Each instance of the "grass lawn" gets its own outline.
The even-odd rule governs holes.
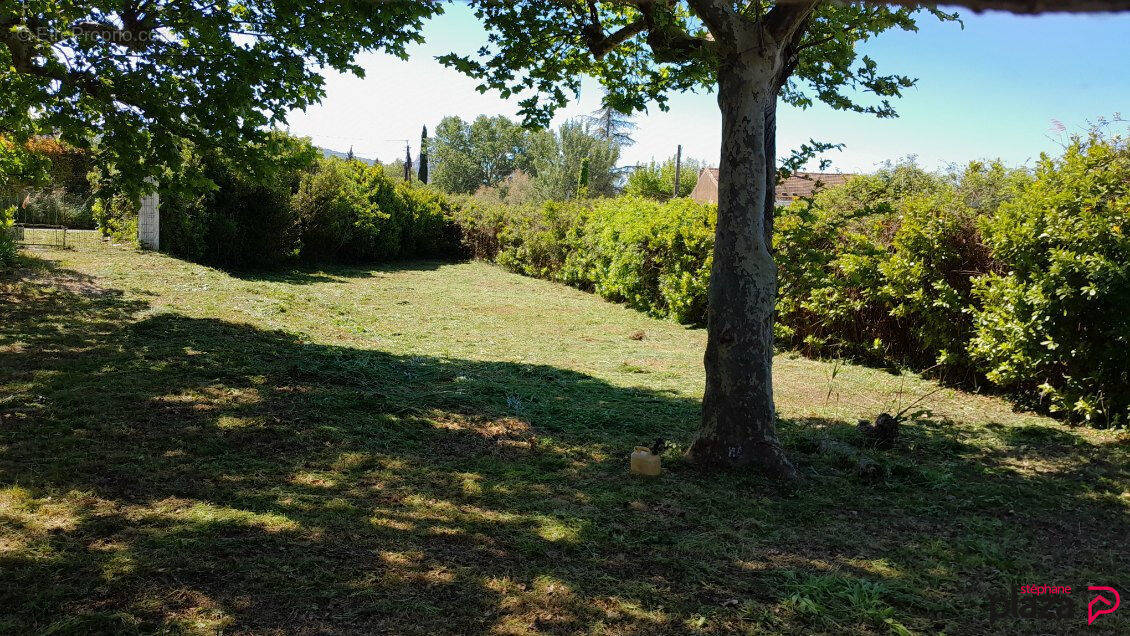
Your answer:
[[[821,439],[859,444],[855,421],[915,400],[935,386],[914,376],[780,355],[775,363],[782,436],[805,479],[790,491],[745,474],[704,474],[681,462],[679,447],[666,452],[664,475],[651,481],[626,474],[630,447],[661,436],[684,449],[697,425],[705,333],[643,315],[573,289],[510,274],[488,264],[420,262],[359,269],[298,270],[274,275],[235,275],[153,254],[88,242],[75,249],[29,252],[24,268],[0,281],[0,633],[428,633],[901,633],[1130,632],[1130,606],[1086,626],[1087,585],[1114,586],[1130,603],[1130,435],[1069,427],[1039,416],[1013,413],[1006,401],[944,389],[924,401],[934,415],[907,427],[895,450],[862,452],[887,468],[887,479],[869,484],[856,476],[854,460],[821,451]],[[1064,619],[1006,619],[989,627],[990,598],[1026,584],[1073,585],[1071,613]]]

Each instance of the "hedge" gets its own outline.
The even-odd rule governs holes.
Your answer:
[[[300,255],[307,261],[367,262],[409,258],[457,258],[463,254],[457,229],[449,219],[451,206],[443,195],[429,189],[392,180],[380,166],[367,166],[359,162],[327,158],[319,162],[315,171],[304,175],[291,204],[299,218],[301,241]]]
[[[227,157],[215,151],[185,146],[179,167],[161,180],[161,244],[163,251],[194,261],[231,268],[269,268],[296,262],[367,262],[419,257],[460,258],[463,253],[457,228],[451,220],[451,204],[441,195],[429,189],[392,180],[381,167],[334,158],[325,158],[307,141],[276,132],[262,148],[246,149],[253,159]],[[100,198],[94,211],[103,233],[120,237],[135,231],[137,202],[120,195]]]
[[[1124,138],[1106,142],[1096,138],[1073,144],[1062,159],[1041,158],[1033,184],[982,223],[985,240],[994,258],[1007,267],[974,281],[972,315],[975,330],[968,351],[991,381],[1030,400],[1086,421],[1125,424],[1130,417],[1130,147]]]
[[[456,209],[455,219],[462,229],[465,245],[472,256],[492,260],[517,273],[563,282],[660,317],[669,317],[687,323],[702,323],[705,319],[706,285],[709,277],[716,207],[682,199],[661,202],[636,196],[562,203],[553,201],[539,206],[505,206],[466,198]]]
[[[1026,403],[1095,423],[1123,424],[1130,416],[1130,238],[1130,151],[1124,138],[1077,140],[1060,159],[1043,158],[1034,173],[976,161],[960,173],[930,174],[911,164],[896,165],[777,211],[774,242],[779,275],[776,333],[779,345],[810,355],[844,357],[882,365],[905,365],[958,383],[990,382]],[[254,171],[226,158],[187,150],[181,170],[162,186],[162,245],[171,252],[196,260],[232,266],[270,266],[295,260],[361,262],[420,257],[486,259],[523,274],[567,283],[658,316],[698,325],[704,324],[717,208],[682,198],[661,202],[633,196],[514,206],[473,197],[455,198],[389,178],[383,169],[337,159],[320,159],[308,142],[280,136]],[[94,209],[103,228],[123,232],[129,202],[107,199]]]
[[[1124,139],[1077,141],[1061,159],[1043,158],[1035,174],[976,161],[960,173],[936,175],[909,164],[894,166],[778,211],[774,244],[779,271],[778,344],[810,355],[846,357],[876,364],[908,366],[954,382],[975,384],[986,380],[1031,405],[1066,413],[1070,418],[1115,425],[1127,422],[1130,399],[1130,310],[1130,245],[1127,238],[1130,178],[1130,152]],[[468,252],[517,272],[566,283],[659,316],[694,324],[705,323],[707,291],[716,216],[715,207],[681,199],[660,202],[632,197],[510,207],[470,198],[456,204],[452,212]]]

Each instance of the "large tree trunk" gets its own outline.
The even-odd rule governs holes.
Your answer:
[[[706,379],[702,427],[688,454],[691,460],[709,467],[753,467],[775,477],[796,478],[796,472],[779,444],[776,432],[772,382],[773,328],[777,278],[771,250],[773,173],[775,162],[772,143],[777,93],[773,62],[749,53],[721,63],[718,100],[723,121],[718,200],[718,218],[709,293],[708,340],[705,357]]]

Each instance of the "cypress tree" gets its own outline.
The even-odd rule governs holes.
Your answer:
[[[578,177],[577,186],[577,198],[587,198],[587,193],[590,176],[590,158],[585,156],[582,160]]]
[[[428,134],[426,124],[422,130],[419,157],[419,168],[418,175],[419,181],[423,184],[428,184]]]

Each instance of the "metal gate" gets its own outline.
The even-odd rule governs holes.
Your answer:
[[[24,246],[39,246],[67,248],[67,227],[62,225],[28,224],[18,223],[13,226],[17,242]]]

